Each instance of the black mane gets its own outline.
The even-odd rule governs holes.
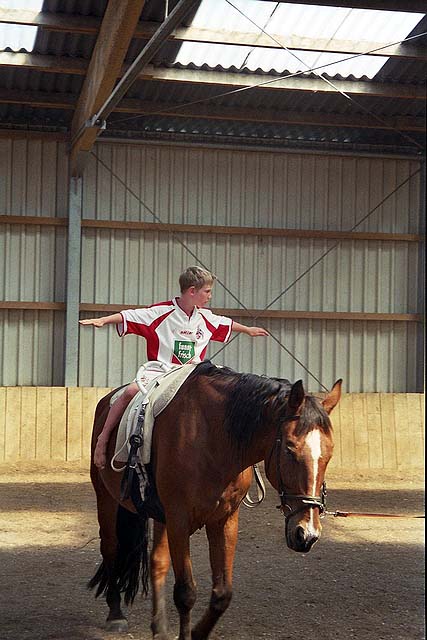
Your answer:
[[[219,368],[207,361],[199,365],[192,375],[206,375],[215,379],[223,379],[226,384],[227,394],[225,410],[226,429],[234,440],[242,447],[248,446],[254,435],[258,432],[265,420],[271,418],[277,425],[285,419],[288,399],[292,385],[287,379],[273,378],[246,373],[239,373],[226,367]],[[326,433],[331,430],[330,420],[319,399],[314,396],[306,395],[304,401],[303,407],[297,430],[297,435],[302,435],[309,432],[315,427],[319,427]]]

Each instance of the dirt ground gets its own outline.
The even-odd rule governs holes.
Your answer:
[[[212,634],[212,639],[253,640],[299,640],[302,636],[319,640],[416,640],[424,638],[424,520],[411,518],[325,518],[322,538],[310,553],[301,555],[289,550],[284,542],[284,519],[275,508],[278,497],[269,485],[266,500],[257,509],[242,508],[232,604]],[[129,614],[129,633],[120,636],[103,630],[107,609],[104,599],[96,599],[84,588],[99,561],[95,500],[86,469],[35,471],[0,467],[0,640],[116,640],[120,639],[150,640],[149,601],[138,598]],[[328,477],[328,510],[394,513],[410,515],[423,513],[424,484],[421,473],[408,476],[402,473],[391,476],[341,475],[336,473]],[[205,533],[201,531],[192,537],[192,555],[195,574],[198,584],[198,599],[194,611],[197,618],[209,599],[209,571]],[[172,602],[170,578],[169,587],[171,638],[176,637],[177,617]]]

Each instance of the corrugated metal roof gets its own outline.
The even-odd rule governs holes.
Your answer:
[[[14,51],[31,51],[33,46],[37,31],[37,27],[21,25],[4,25],[0,23],[0,50],[10,49]],[[2,9],[22,10],[23,9],[32,10],[36,12],[40,11],[44,0],[3,0],[2,5]]]
[[[79,34],[66,32],[58,32],[39,29],[34,45],[33,52],[38,54],[82,58],[90,60],[96,41],[96,36]]]
[[[407,36],[421,19],[423,14],[353,9],[292,3],[261,2],[242,0],[203,0],[191,26],[200,28],[221,29],[226,25],[228,31],[275,34],[280,37],[277,41],[285,47],[287,38],[294,36],[327,40],[331,43],[335,40],[349,40],[363,42],[393,43]],[[388,57],[372,56],[347,56],[339,54],[293,50],[197,43],[189,42],[182,45],[176,60],[183,64],[193,63],[199,67],[205,63],[212,67],[219,65],[224,68],[234,67],[252,70],[275,71],[280,73],[300,71],[320,67],[330,76],[336,75],[373,78],[386,61]]]
[[[37,108],[26,105],[9,105],[0,103],[0,120],[3,126],[11,128],[16,125],[20,128],[60,131],[64,132],[68,131],[72,118],[72,112],[67,110],[49,109],[37,107]]]
[[[347,113],[366,113],[361,109],[357,109],[354,102],[345,99],[338,93],[301,92],[295,91],[291,92],[279,91],[265,87],[261,88],[254,87],[247,91],[242,91],[225,95],[217,86],[210,86],[206,84],[197,84],[173,82],[164,82],[153,80],[137,82],[128,92],[128,96],[150,101],[159,101],[163,106],[167,101],[173,104],[210,99],[208,104],[224,106],[237,106],[250,108],[279,109],[283,111],[308,111],[334,113],[340,114]],[[425,104],[423,100],[410,100],[395,98],[382,99],[381,97],[368,95],[358,95],[357,102],[363,107],[373,111],[379,115],[415,115],[423,116],[425,112]]]
[[[423,100],[406,99],[365,94],[358,95],[356,100],[350,101],[338,93],[276,90],[265,87],[230,93],[233,87],[180,81],[144,80],[135,83],[126,97],[157,103],[164,109],[167,105],[201,101],[205,109],[225,107],[251,111],[260,109],[303,114],[324,114],[326,120],[345,115],[370,117],[374,125],[376,117],[425,117],[425,104]],[[146,115],[129,120],[129,113],[112,114],[109,129],[124,137],[173,135],[204,139],[263,141],[274,141],[278,144],[298,144],[351,145],[355,148],[375,146],[398,152],[408,148],[408,139],[382,128],[372,129],[314,124],[287,124],[234,120],[204,119],[196,115],[187,117]],[[76,103],[84,80],[84,75],[57,72],[49,73],[30,68],[0,67],[0,89],[50,95],[63,100],[64,109],[5,103],[4,91],[0,110],[2,126],[33,127],[63,130],[70,126],[72,102]],[[34,50],[35,54],[90,60],[96,40],[96,36],[39,29]],[[312,33],[313,24],[303,24],[301,6],[263,2],[246,2],[242,4],[247,12],[252,8],[255,18],[261,6],[270,32]],[[246,49],[238,47],[241,61],[243,52],[247,58],[243,72],[237,65],[225,68],[219,64],[221,56],[212,57],[212,66],[191,64],[186,66],[174,63],[180,42],[166,41],[151,64],[158,67],[187,68],[205,71],[226,71],[229,78],[234,73],[253,74],[254,54],[250,62]],[[423,86],[426,76],[426,61],[398,58],[389,60],[374,80],[378,82]],[[102,17],[107,0],[45,0],[42,10],[70,15]],[[264,50],[267,56],[274,56],[273,70],[269,73],[263,69],[256,69],[258,75],[279,77],[288,74],[285,51]],[[141,19],[160,23],[164,17],[165,4],[156,0],[146,0]],[[227,29],[243,29],[232,21],[225,21],[219,4],[211,16],[210,28],[227,24]],[[134,38],[125,59],[129,63],[138,55],[146,41]],[[326,35],[344,28],[346,21],[336,22],[328,20],[322,26]],[[412,33],[427,31],[427,16],[415,28]],[[383,31],[388,36],[389,23],[382,25],[374,20],[378,32]],[[424,144],[424,134],[410,132],[411,137]],[[414,47],[426,47],[425,38],[411,42]],[[198,26],[198,21],[190,16],[184,22]],[[346,76],[346,82],[357,81],[356,76]],[[371,38],[379,39],[378,33],[366,34]],[[341,9],[340,16],[348,15],[348,9]],[[249,22],[243,30],[254,31]],[[283,19],[285,9],[289,20],[284,24]],[[175,1],[169,1],[169,11],[174,7]],[[343,78],[327,74],[333,80]],[[349,36],[342,30],[340,38]]]
[[[43,4],[42,11],[47,12],[69,14],[69,15],[96,16],[100,17],[104,15],[108,0],[44,0]]]
[[[419,150],[397,132],[390,130],[382,130],[380,135],[376,129],[368,129],[340,127],[323,127],[314,125],[271,123],[237,122],[222,120],[206,119],[194,117],[186,119],[173,116],[148,116],[127,121],[123,123],[117,115],[109,120],[104,136],[115,136],[125,133],[131,138],[145,137],[149,134],[190,135],[194,138],[207,136],[211,138],[216,137],[220,143],[227,139],[240,140],[251,140],[253,144],[268,141],[277,145],[281,143],[305,146],[309,144],[331,144],[354,149],[359,145],[379,149],[392,148],[400,153],[415,153]],[[424,135],[411,132],[410,136],[421,145]]]

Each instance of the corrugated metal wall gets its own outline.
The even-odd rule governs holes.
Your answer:
[[[250,151],[147,144],[124,144],[99,142],[95,152],[112,173],[92,156],[84,176],[83,218],[111,221],[136,221],[233,226],[331,230],[350,230],[374,208],[378,208],[355,230],[371,232],[420,233],[419,174],[376,207],[420,166],[414,160]],[[333,240],[245,235],[181,233],[174,237],[165,232],[82,228],[81,303],[143,305],[166,299],[177,293],[177,276],[188,265],[197,262],[179,242],[209,266],[247,308],[262,310],[337,242]],[[345,391],[415,392],[419,389],[419,324],[411,322],[264,319],[256,322],[268,328],[327,388],[339,377],[344,377]],[[417,242],[373,240],[345,240],[270,307],[275,310],[411,313],[420,312],[419,246]],[[66,148],[62,142],[0,139],[0,215],[66,217],[68,196]],[[0,292],[2,300],[65,301],[66,227],[10,225],[0,226]],[[0,347],[0,385],[63,385],[64,312],[56,310],[0,310],[0,322],[4,329]],[[131,379],[145,357],[144,341],[131,336],[119,341],[112,329],[80,328],[79,384],[83,386],[114,386]],[[320,385],[274,340],[240,336],[214,360],[242,370],[303,380],[308,388],[316,392]],[[217,283],[212,306],[223,308],[239,308],[232,296]],[[210,356],[219,348],[212,344]]]
[[[234,226],[332,230],[350,230],[418,167],[415,161],[327,156],[177,147],[117,145],[99,143],[96,152],[101,162],[93,159],[85,177],[83,210],[92,219]],[[284,238],[244,235],[179,233],[178,239],[191,250],[191,254],[167,233],[92,229],[83,229],[82,272],[95,275],[82,281],[82,302],[145,305],[175,295],[178,274],[198,256],[248,309],[263,309],[337,242],[333,240]],[[416,323],[264,319],[258,322],[271,331],[328,388],[339,376],[344,378],[347,391],[416,391],[417,328]],[[380,313],[414,313],[418,310],[417,268],[418,243],[345,240],[270,308],[278,310],[345,311]],[[112,328],[99,331],[81,330],[80,385],[115,385],[132,378],[137,367],[145,358],[145,343],[132,336],[120,342]],[[309,389],[318,390],[319,385],[277,342],[240,336],[214,360],[242,370],[304,380]],[[367,218],[357,231],[400,233],[417,233],[419,222],[419,183],[418,175]],[[220,284],[215,285],[213,307],[237,308],[236,301]],[[222,346],[211,345],[208,358]],[[247,324],[248,318],[235,318]]]
[[[420,166],[413,160],[359,157],[342,157],[317,154],[288,153],[168,146],[98,143],[96,153],[104,166],[93,158],[85,174],[84,212],[87,218],[155,221],[142,202],[166,223],[180,223],[289,228],[349,230]],[[357,231],[370,231],[416,233],[419,228],[419,177],[394,195],[359,227]],[[113,180],[111,171],[118,177]]]
[[[66,154],[66,144],[53,139],[43,138],[9,138],[0,137],[0,215],[17,215],[63,217],[68,215],[68,162]]]
[[[40,139],[10,139],[0,138],[0,216],[17,216],[63,218],[68,216],[68,163],[65,144],[56,140]],[[47,302],[65,302],[66,283],[67,230],[62,226],[0,224],[0,301]],[[0,385],[62,385],[64,380],[64,312],[48,309],[40,310],[0,309]]]

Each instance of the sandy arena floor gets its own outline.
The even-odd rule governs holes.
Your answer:
[[[236,557],[233,602],[211,637],[215,640],[287,640],[305,637],[320,640],[420,640],[424,637],[424,520],[409,518],[325,518],[322,539],[308,555],[296,554],[285,547],[283,518],[275,508],[277,496],[269,485],[265,502],[256,509],[242,508],[238,549]],[[119,636],[103,631],[107,608],[103,599],[95,600],[85,587],[99,560],[95,499],[86,470],[18,470],[3,466],[0,470],[0,608],[1,614],[0,639],[5,640],[93,640],[126,638],[151,640],[149,612],[151,603],[137,598],[129,617],[129,633]],[[385,476],[340,475],[336,473],[328,476],[329,510],[399,513],[408,515],[423,513],[424,486],[422,474]],[[205,533],[201,531],[192,537],[192,553],[195,575],[198,582],[198,600],[194,610],[195,620],[208,602],[210,580]],[[177,617],[172,602],[170,578],[169,582],[171,638],[176,637]]]

